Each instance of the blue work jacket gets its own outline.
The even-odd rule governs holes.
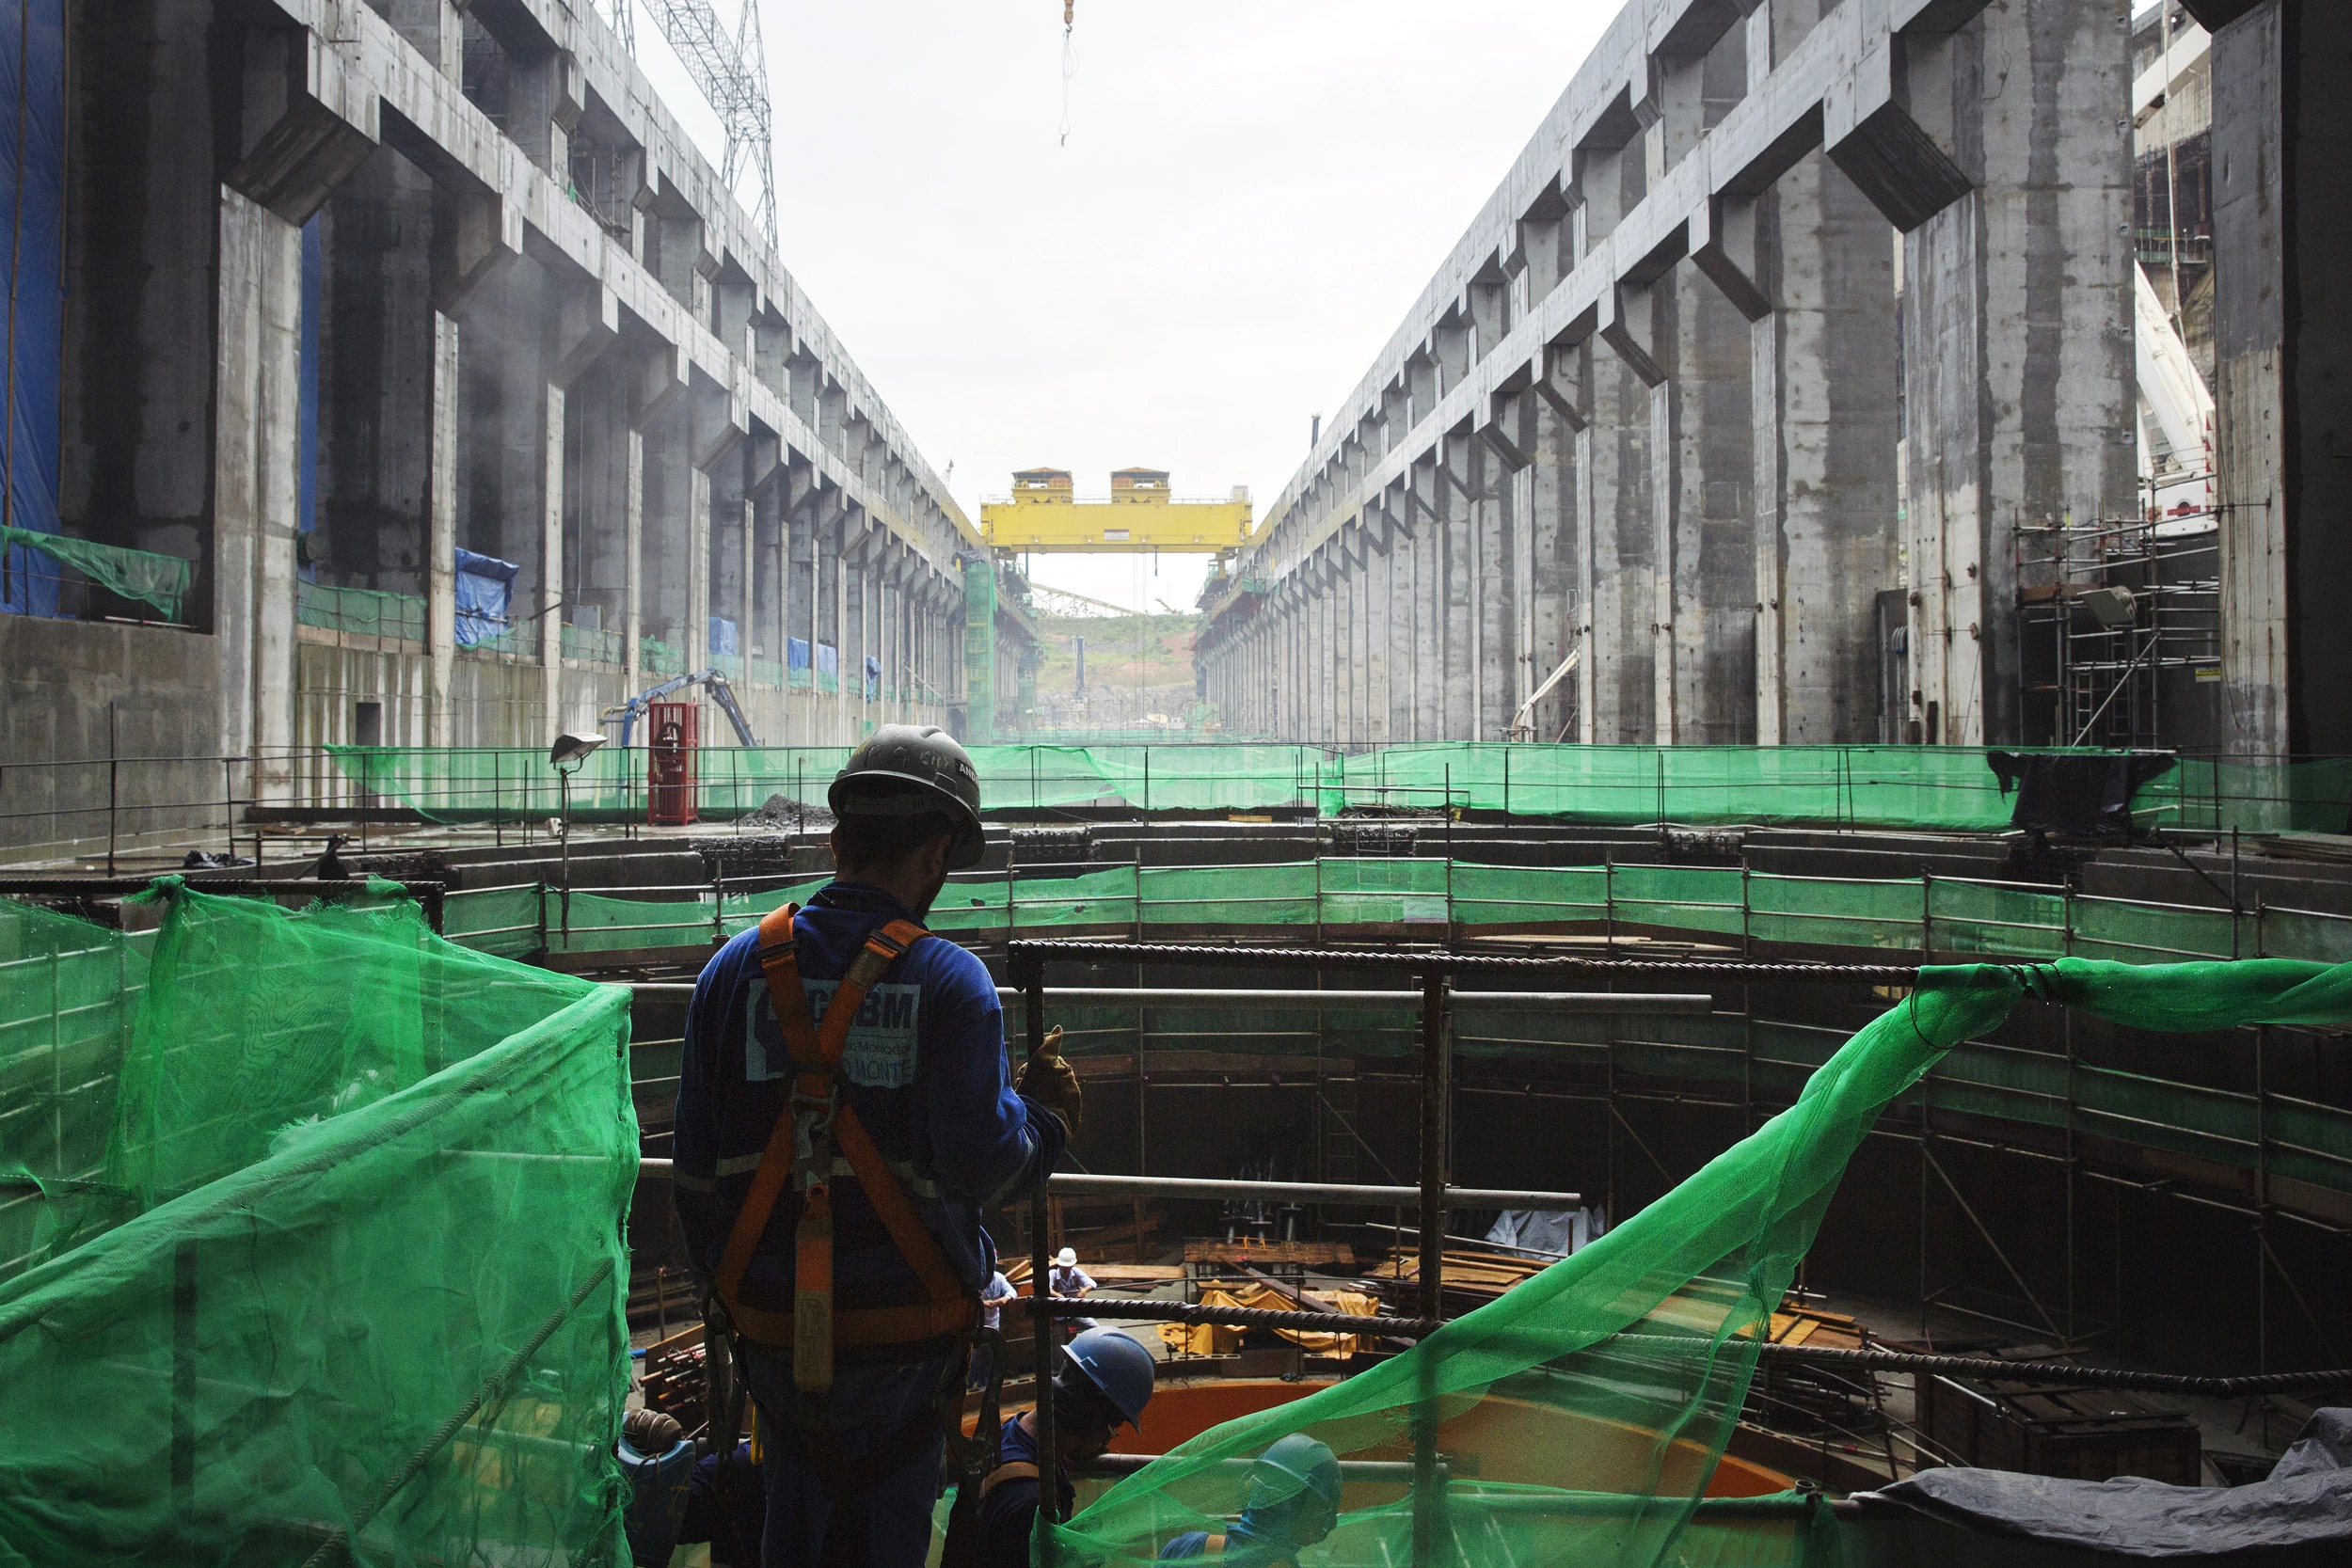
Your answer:
[[[842,1091],[966,1286],[977,1292],[994,1272],[994,1249],[981,1224],[982,1211],[1025,1195],[1052,1173],[1067,1136],[1059,1118],[1010,1088],[996,987],[981,961],[950,941],[934,937],[916,945],[889,968],[862,1005],[844,1047]],[[677,1212],[690,1256],[707,1278],[714,1272],[774,1125],[787,1112],[793,1070],[758,958],[755,927],[727,942],[702,972],[688,1011],[673,1149]],[[894,896],[874,887],[835,880],[818,891],[794,922],[800,969],[812,1018],[818,1018],[871,931],[889,921],[914,918]],[[925,1293],[852,1176],[837,1161],[833,1184],[835,1305],[844,1309],[922,1301]],[[790,1307],[801,1195],[790,1187],[780,1196],[743,1279],[743,1299],[762,1307]]]

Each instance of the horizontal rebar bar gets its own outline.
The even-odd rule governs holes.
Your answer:
[[[1277,1200],[1376,1208],[1418,1208],[1422,1195],[1419,1187],[1379,1185],[1218,1180],[1141,1176],[1056,1173],[1047,1183],[1050,1195],[1062,1196],[1088,1196],[1125,1197],[1192,1197],[1236,1201]],[[1584,1205],[1581,1195],[1572,1193],[1450,1187],[1444,1189],[1443,1205],[1453,1209],[1575,1210]]]
[[[1940,1372],[2000,1380],[2051,1383],[2072,1387],[2118,1389],[2223,1398],[2352,1386],[2352,1368],[2226,1377],[2200,1376],[2043,1362],[2010,1361],[1877,1349],[1851,1349],[1768,1343],[1758,1347],[1763,1357],[1772,1361],[1809,1362],[1878,1370]],[[1049,1299],[1048,1309],[1055,1316],[1282,1329],[1422,1339],[1454,1320],[1286,1311],[1097,1296]]]
[[[1047,993],[1048,1003],[1108,1006],[1189,1006],[1244,1002],[1272,1006],[1373,1007],[1419,1008],[1422,999],[1419,991],[1220,989],[1096,988],[1051,987]],[[1451,991],[1448,1000],[1457,1009],[1538,1007],[1557,1013],[1707,1013],[1715,1006],[1712,993],[1551,992]],[[633,992],[647,997],[689,998],[695,988],[692,981],[627,981]],[[1025,994],[1015,987],[998,987],[999,1001],[1009,1004]],[[694,922],[669,923],[680,928]]]
[[[1278,968],[1360,969],[1443,974],[1583,974],[1598,977],[1646,977],[1738,981],[1833,981],[1883,985],[1916,985],[1918,966],[1781,963],[1729,961],[1626,959],[1471,954],[1393,946],[1373,951],[1152,943],[1069,939],[1016,939],[1008,945],[1009,957],[1016,962],[1071,961],[1246,964]]]
[[[1109,988],[1051,987],[1047,993],[1048,1005],[1190,1006],[1246,1003],[1286,1007],[1301,1006],[1419,1009],[1423,1000],[1421,991],[1395,990]],[[1452,991],[1448,1000],[1455,1009],[1531,1007],[1557,1013],[1615,1013],[1634,1010],[1656,1013],[1704,1013],[1712,1009],[1713,996],[1705,993],[1513,992]],[[999,998],[1009,1002],[1025,994],[1015,988],[999,987]]]

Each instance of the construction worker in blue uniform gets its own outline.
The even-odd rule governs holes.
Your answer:
[[[787,906],[724,945],[701,974],[687,1018],[674,1148],[678,1219],[689,1252],[709,1287],[713,1327],[731,1336],[761,1431],[767,1493],[762,1558],[772,1568],[919,1568],[926,1555],[946,1433],[959,1420],[967,1355],[994,1258],[981,1211],[1025,1195],[1051,1174],[1081,1109],[1076,1075],[1057,1054],[1034,1057],[1009,1085],[995,985],[976,957],[919,927],[949,871],[975,865],[983,852],[977,774],[963,749],[938,728],[887,725],[858,748],[829,790],[837,873],[802,910]]]
[[[1069,1467],[1101,1456],[1120,1425],[1137,1425],[1154,1389],[1155,1363],[1148,1349],[1118,1330],[1095,1328],[1077,1335],[1062,1354],[1062,1364],[1050,1382],[1057,1455],[1055,1472],[1060,1516],[1067,1519],[1075,1493]],[[943,1568],[1028,1568],[1032,1535],[1041,1498],[1041,1462],[1034,1412],[1025,1412],[1003,1422],[995,1465],[979,1482],[970,1560],[943,1561]],[[951,1559],[961,1559],[961,1531],[950,1526]]]
[[[1157,1555],[1163,1560],[1215,1558],[1226,1568],[1295,1568],[1298,1550],[1320,1542],[1334,1528],[1340,1509],[1343,1483],[1336,1456],[1327,1445],[1305,1433],[1291,1433],[1269,1447],[1244,1477],[1241,1518],[1223,1532],[1191,1531],[1172,1539]]]

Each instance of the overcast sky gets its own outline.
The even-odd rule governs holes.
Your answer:
[[[1338,407],[1565,87],[1620,0],[1077,0],[1066,145],[1062,145],[1064,55],[1060,0],[765,0],[783,259],[915,441],[977,524],[980,497],[1004,491],[1014,467],[1050,465],[1073,470],[1081,495],[1107,493],[1107,472],[1131,464],[1168,468],[1179,495],[1216,496],[1247,483],[1263,512],[1306,456],[1311,416]],[[1169,558],[1153,579],[1140,559],[1057,557],[1038,562],[1037,578],[1135,608],[1191,608],[1200,559]],[[639,55],[672,108],[717,161],[717,124],[640,8]],[[742,0],[713,0],[731,25]]]

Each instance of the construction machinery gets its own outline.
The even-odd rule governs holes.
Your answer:
[[[646,714],[650,706],[674,693],[705,685],[712,700],[727,717],[736,733],[739,744],[747,748],[758,746],[749,723],[734,697],[730,684],[717,669],[706,669],[696,673],[671,677],[631,697],[626,704],[605,709],[599,719],[600,728],[619,723],[618,747],[629,748],[636,720]]]

